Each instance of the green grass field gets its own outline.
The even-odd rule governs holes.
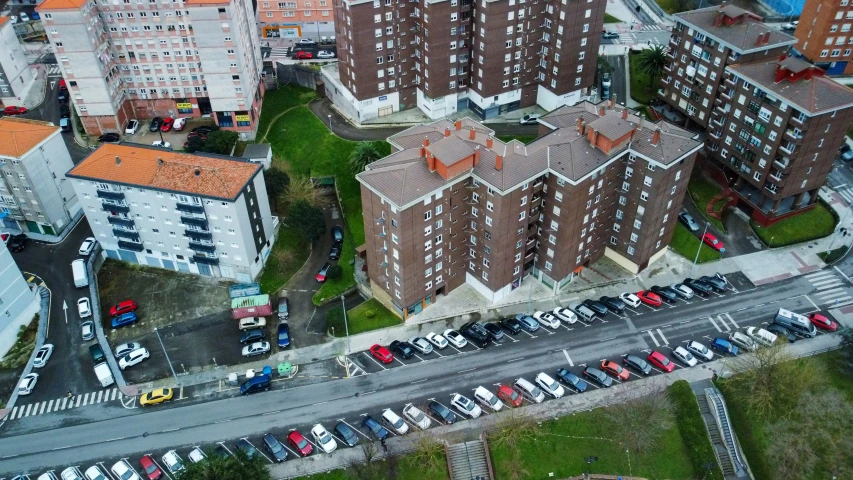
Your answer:
[[[836,217],[827,205],[819,201],[814,208],[802,213],[782,220],[768,227],[762,227],[752,221],[750,223],[754,231],[764,244],[773,247],[777,247],[799,243],[825,237],[833,233],[837,222]]]
[[[705,213],[705,208],[708,202],[717,194],[722,191],[722,188],[714,182],[700,175],[692,179],[688,185],[688,191],[694,203],[704,219],[723,232],[727,232],[727,230],[721,221],[714,218],[708,217]],[[702,219],[696,219],[701,222]]]
[[[286,227],[281,224],[277,238],[266,264],[259,283],[263,292],[274,293],[283,287],[301,267],[310,255],[310,247],[303,240],[299,231],[292,226]],[[281,251],[289,251],[286,262],[279,256]]]
[[[614,16],[607,13],[605,13],[604,23],[606,24],[613,23],[621,23],[624,21]]]
[[[396,315],[375,299],[370,299],[347,312],[347,321],[350,335],[383,328],[399,325],[402,323],[402,319]],[[336,331],[334,335],[340,337],[345,336],[345,331]]]
[[[701,244],[702,246],[697,263],[703,263],[720,259],[720,254],[704,244],[683,225],[678,223],[674,232],[670,246],[674,251],[692,262],[696,257],[697,250]]]

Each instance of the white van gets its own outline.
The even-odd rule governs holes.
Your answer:
[[[787,328],[797,334],[802,336],[815,337],[817,334],[816,327],[805,316],[785,309],[780,308],[774,318],[774,323],[775,323]]]
[[[83,259],[78,259],[71,262],[73,276],[76,289],[77,288],[82,288],[88,286],[88,280],[85,263]]]
[[[774,334],[762,328],[754,327],[750,327],[746,329],[746,334],[756,342],[764,346],[769,346],[773,345],[776,341],[778,337]]]
[[[541,389],[523,378],[518,378],[514,384],[515,388],[522,394],[522,396],[535,403],[543,403],[545,396]]]

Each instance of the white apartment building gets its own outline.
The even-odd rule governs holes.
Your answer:
[[[28,325],[39,310],[38,295],[30,288],[5,244],[0,241],[0,360],[4,357],[11,347],[15,344],[20,327]]]
[[[263,165],[236,158],[206,154],[198,155],[180,153],[143,145],[123,143],[102,145],[68,173],[82,205],[91,228],[109,258],[201,275],[231,278],[239,282],[252,281],[260,273],[274,242],[278,219],[271,215],[263,175]]]
[[[0,49],[3,53],[0,57],[0,100],[5,106],[13,105],[17,106],[22,105],[22,100],[33,85],[35,76],[26,59],[24,51],[15,33],[13,25],[9,17],[0,16]]]
[[[128,120],[161,117],[213,117],[220,127],[239,132],[244,139],[254,138],[264,91],[260,75],[262,60],[251,0],[45,0],[38,8],[48,37],[55,50],[59,65],[68,84],[71,100],[88,133],[96,136],[106,132],[123,133]]]
[[[0,119],[0,219],[3,227],[32,233],[59,236],[81,209],[73,188],[65,177],[65,173],[74,165],[58,127],[48,122],[7,117]]]

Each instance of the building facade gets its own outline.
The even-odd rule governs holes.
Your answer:
[[[21,105],[22,101],[18,97],[24,98],[32,84],[35,77],[26,59],[24,51],[19,42],[10,18],[0,16],[0,49],[4,54],[0,56],[0,101],[4,105]]]
[[[0,218],[4,227],[32,233],[57,236],[69,225],[81,208],[73,188],[65,175],[73,163],[59,128],[48,122],[7,117],[0,119]]]
[[[828,75],[853,75],[853,34],[850,29],[853,24],[853,6],[846,1],[836,0],[806,0],[805,6],[802,10],[797,27],[794,33],[797,41],[794,48],[799,53],[819,67],[825,70]]]
[[[484,120],[518,108],[539,105],[550,111],[562,105],[571,105],[583,100],[593,84],[606,2],[602,0],[588,0],[584,2],[503,0],[427,0],[422,3],[397,0],[334,0],[338,65],[322,69],[326,85],[325,91],[338,108],[357,121],[380,117],[400,110],[418,108],[431,119],[438,119],[469,107]]]
[[[395,152],[371,165],[356,178],[362,183],[367,273],[375,296],[403,317],[413,316],[448,292],[468,283],[491,302],[498,301],[520,286],[523,278],[531,275],[556,291],[573,279],[573,275],[605,255],[635,273],[663,255],[670,241],[697,151],[702,147],[693,134],[665,122],[650,123],[618,105],[584,103],[562,107],[539,119],[541,137],[528,145],[515,141],[505,143],[495,139],[493,131],[468,118],[454,122],[443,120],[410,128],[388,139]]]
[[[332,0],[288,0],[284,1],[270,0],[259,0],[258,5],[258,18],[262,38],[271,39],[281,38],[295,40],[302,38],[311,38],[318,42],[334,38],[335,32]]]
[[[239,132],[244,139],[254,138],[264,91],[260,75],[262,64],[258,34],[252,2],[248,0],[190,0],[174,2],[161,0],[115,2],[88,0],[46,0],[37,7],[63,75],[67,82],[72,103],[87,132],[96,136],[106,132],[123,133],[128,120],[161,117],[212,117],[220,127]]]
[[[1,360],[17,341],[20,328],[29,324],[39,310],[39,298],[35,291],[31,290],[4,242],[0,242],[0,358]]]
[[[756,222],[765,226],[814,206],[818,198],[818,191],[826,181],[853,119],[853,90],[825,77],[822,70],[800,59],[783,56],[774,60],[729,66],[726,70],[727,92],[716,105],[706,141],[706,152],[725,172],[729,188],[736,195],[740,207],[750,213]]]
[[[664,101],[687,117],[688,121],[703,128],[708,129],[717,96],[726,95],[730,87],[724,84],[724,69],[730,65],[778,58],[796,41],[793,37],[764,24],[761,17],[737,7],[726,4],[673,15],[675,22],[668,47],[669,62],[666,66],[659,93]]]
[[[272,247],[278,222],[270,213],[264,181],[262,165],[231,157],[184,154],[136,144],[104,144],[66,174],[72,181],[93,232],[109,258],[201,275],[230,278],[240,282],[254,280],[260,273]]]

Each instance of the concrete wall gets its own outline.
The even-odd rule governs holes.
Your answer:
[[[15,344],[20,327],[28,325],[38,311],[39,306],[38,297],[35,292],[31,291],[5,244],[0,244],[0,358],[6,355],[10,348]]]
[[[0,49],[3,53],[0,57],[0,98],[9,97],[15,100],[34,79],[33,71],[29,67],[24,51],[16,36],[11,20],[7,20],[0,28]]]

